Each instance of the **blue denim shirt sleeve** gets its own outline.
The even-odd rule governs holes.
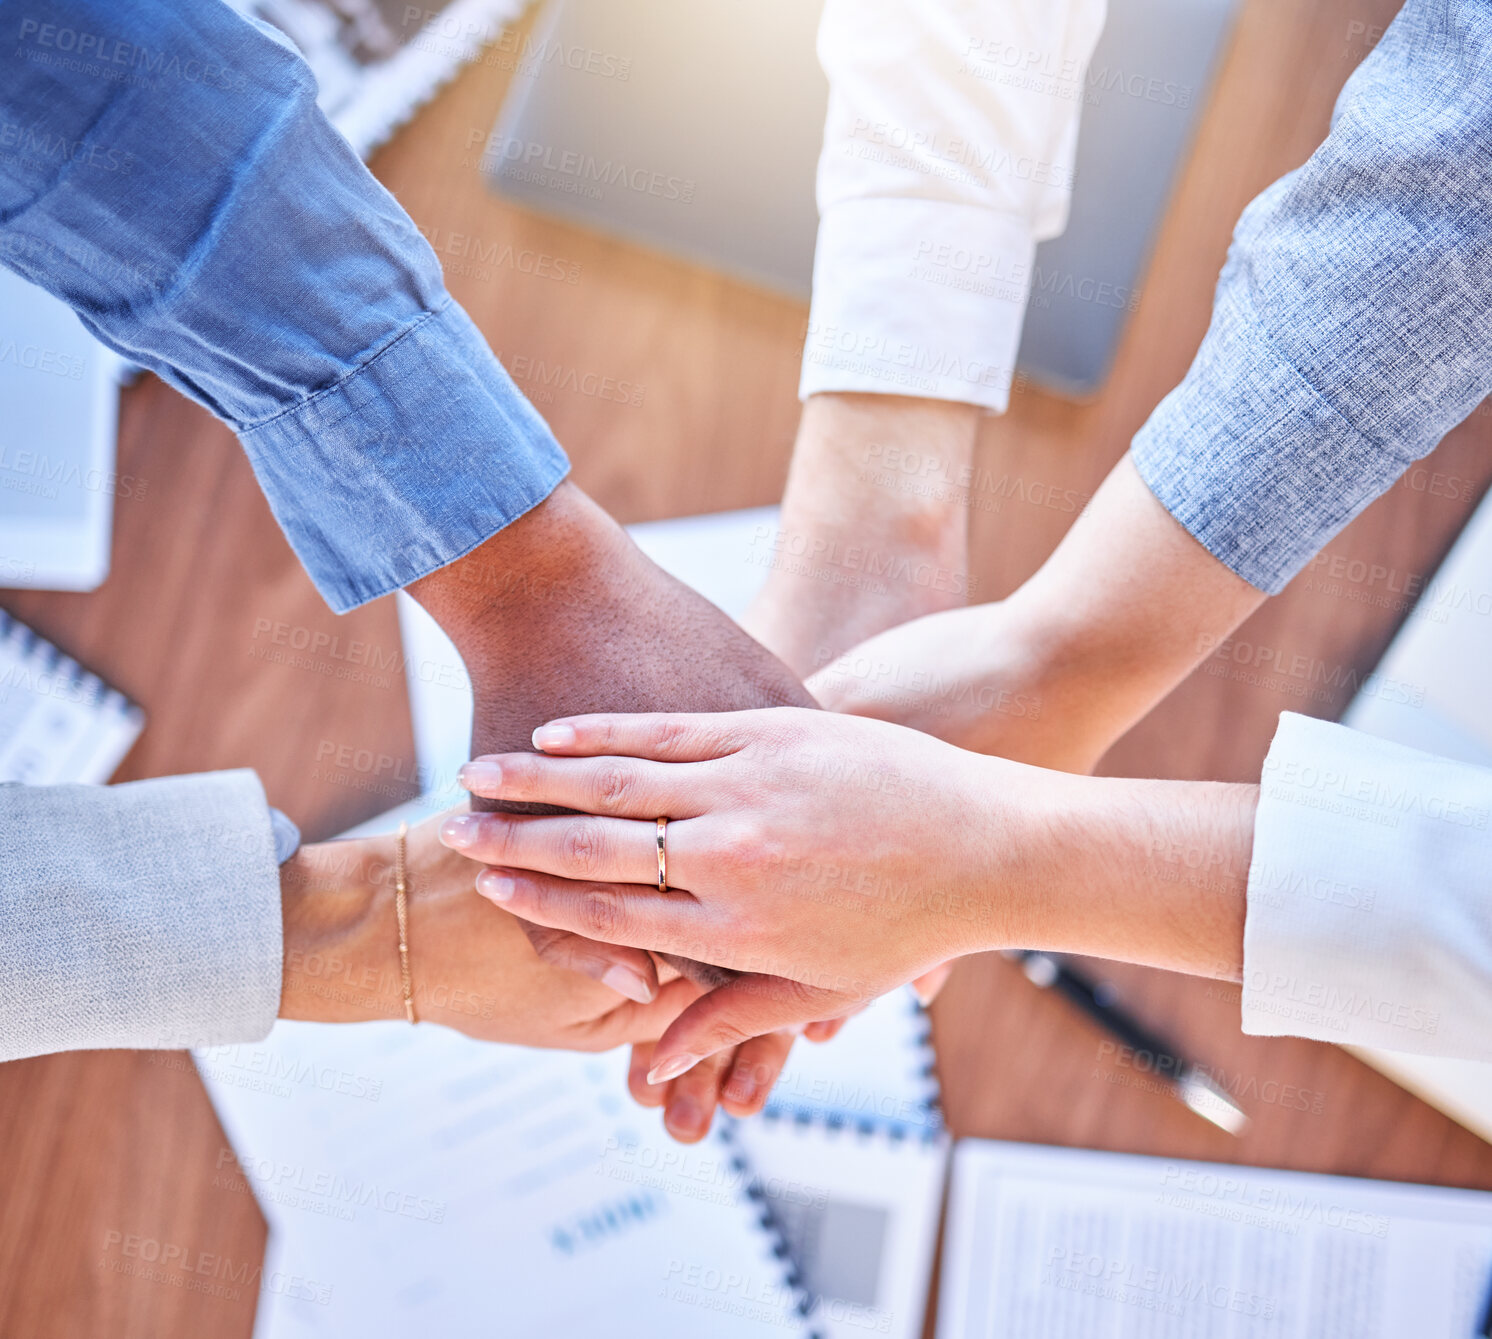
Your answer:
[[[7,62],[0,88],[0,261],[68,302],[100,340],[153,371],[234,427],[290,543],[333,608],[342,612],[448,564],[542,501],[566,474],[569,464],[544,422],[515,387],[467,316],[446,292],[437,258],[400,205],[378,184],[317,108],[314,77],[287,41],[212,0],[0,0],[0,33]]]
[[[1132,459],[1159,501],[1216,557],[1263,592],[1277,593],[1323,545],[1492,392],[1492,7],[1483,0],[1410,0],[1340,94],[1329,136],[1307,162],[1253,200],[1239,221],[1217,291],[1210,329],[1186,378],[1159,406],[1132,443]]]

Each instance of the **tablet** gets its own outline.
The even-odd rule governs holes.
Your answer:
[[[7,270],[0,270],[0,501],[0,586],[85,591],[100,586],[108,571],[114,498],[134,497],[144,481],[120,476],[115,469],[118,375],[124,361],[93,338],[66,304]]]

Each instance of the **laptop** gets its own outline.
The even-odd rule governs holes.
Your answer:
[[[829,91],[814,50],[821,0],[548,0],[517,62],[512,88],[480,160],[498,190],[515,201],[803,299],[810,293],[817,220],[814,186]],[[1017,364],[1032,380],[1078,397],[1098,391],[1109,371],[1127,316],[1138,304],[1149,254],[1236,10],[1238,0],[1110,0],[1108,21],[1082,86],[1058,90],[1084,103],[1069,228],[1037,250],[1032,293]],[[991,65],[991,80],[1007,73]]]

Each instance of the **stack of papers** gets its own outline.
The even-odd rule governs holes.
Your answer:
[[[955,1152],[938,1326],[940,1339],[989,1334],[1011,1339],[1225,1336],[1229,1339],[1404,1339],[1467,1339],[1477,1333],[1492,1276],[1492,1194],[1226,1165],[966,1139]]]

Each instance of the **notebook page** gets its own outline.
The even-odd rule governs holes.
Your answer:
[[[21,623],[0,610],[0,781],[33,784],[100,784],[108,779],[144,727],[143,711]]]
[[[847,1022],[836,1039],[820,1045],[799,1040],[761,1118],[733,1123],[732,1138],[752,1176],[752,1189],[784,1241],[810,1303],[809,1320],[832,1339],[849,1339],[869,1333],[912,1339],[922,1332],[948,1153],[928,1042],[928,1020],[909,989],[887,995]]]
[[[848,1021],[831,1043],[797,1042],[768,1102],[768,1111],[781,1116],[893,1127],[910,1134],[934,1134],[942,1128],[927,1016],[908,987],[885,995]]]
[[[794,1310],[797,1299],[726,1148],[713,1141],[687,1150],[670,1142],[653,1113],[632,1105],[624,1089],[625,1053],[591,1056],[478,1043],[443,1028],[392,1023],[336,1027],[281,1022],[262,1045],[204,1050],[197,1059],[235,1152],[224,1152],[220,1189],[257,1195],[277,1237],[273,1266],[296,1287],[269,1282],[261,1299],[258,1339],[311,1334],[408,1335],[414,1332],[587,1335],[627,1326],[662,1337],[796,1335],[805,1332]]]

